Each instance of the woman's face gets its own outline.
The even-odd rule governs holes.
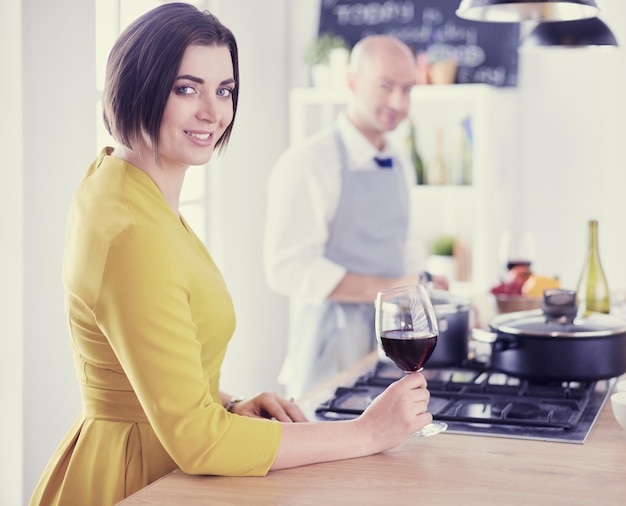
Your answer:
[[[204,46],[194,45],[187,48],[182,59],[179,71],[175,80],[164,111],[159,134],[159,157],[162,166],[179,167],[185,169],[191,165],[204,165],[211,159],[216,143],[233,119],[233,110],[232,93],[236,85],[233,75],[233,68],[230,54],[227,46]]]

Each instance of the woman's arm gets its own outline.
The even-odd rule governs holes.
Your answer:
[[[429,397],[425,379],[421,373],[413,373],[390,385],[382,394],[377,397],[361,416],[353,420],[343,421],[283,424],[282,438],[278,454],[270,469],[275,470],[328,461],[352,458],[374,454],[397,446],[413,433],[432,421],[432,415],[426,411]]]
[[[413,433],[432,421],[432,415],[427,410],[429,395],[423,375],[419,373],[413,373],[395,382],[376,398],[363,414],[355,420],[327,422],[295,423],[289,422],[306,422],[306,418],[298,406],[291,400],[284,399],[272,392],[263,393],[234,405],[232,412],[245,416],[272,418],[286,423],[282,423],[282,438],[278,454],[270,469],[275,470],[328,461],[352,458],[374,454],[395,447]],[[228,395],[221,393],[222,399],[231,399]]]

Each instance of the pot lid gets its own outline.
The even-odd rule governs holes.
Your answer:
[[[490,326],[493,330],[508,334],[530,336],[572,337],[572,338],[609,336],[618,334],[626,333],[626,322],[606,314],[594,314],[588,317],[575,317],[573,320],[565,317],[561,318],[556,318],[546,315],[542,309],[531,310],[509,313],[497,316],[490,322]]]

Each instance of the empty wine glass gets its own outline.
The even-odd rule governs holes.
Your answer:
[[[512,231],[508,230],[503,233],[500,241],[499,250],[499,259],[503,267],[506,267],[507,273],[516,267],[524,267],[529,268],[535,258],[536,249],[534,239],[532,235],[529,231]]]
[[[433,352],[437,343],[438,333],[438,325],[437,318],[426,288],[420,284],[392,288],[378,293],[375,304],[375,329],[378,342],[388,357],[401,369],[408,373],[421,371]],[[417,437],[434,435],[447,429],[447,424],[437,421],[427,425],[412,435]]]

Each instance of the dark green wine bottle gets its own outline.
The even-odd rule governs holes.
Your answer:
[[[418,185],[427,184],[425,173],[425,166],[417,148],[416,135],[416,130],[413,121],[409,118],[409,131],[406,140],[408,153],[411,159],[416,176],[416,181]]]
[[[606,277],[599,257],[598,236],[598,222],[595,220],[590,220],[588,226],[589,231],[587,256],[578,284],[577,291],[578,313],[584,316],[588,316],[593,313],[610,313],[610,292]]]

